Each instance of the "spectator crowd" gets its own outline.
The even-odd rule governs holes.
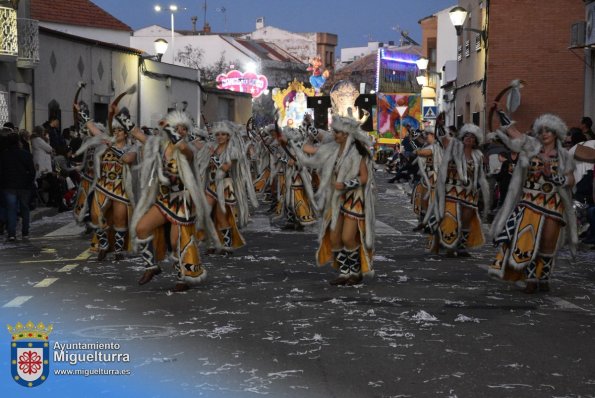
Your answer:
[[[59,211],[69,210],[72,206],[72,202],[78,181],[77,162],[81,161],[73,155],[82,144],[82,138],[70,127],[61,131],[59,121],[55,116],[42,125],[34,128],[32,132],[25,129],[17,129],[11,122],[4,123],[0,132],[0,234],[5,235],[8,242],[16,241],[18,219],[21,219],[21,236],[25,241],[29,235],[30,211],[38,207],[55,207]]]

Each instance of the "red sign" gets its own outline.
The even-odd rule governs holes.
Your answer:
[[[217,84],[217,88],[222,89],[239,92],[250,93],[254,99],[259,96],[268,88],[268,80],[264,75],[260,75],[250,72],[243,73],[237,70],[233,70],[225,74],[221,74],[216,77]]]

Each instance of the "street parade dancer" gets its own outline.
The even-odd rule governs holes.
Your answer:
[[[94,179],[94,147],[90,147],[84,152],[80,172],[82,177],[76,194],[73,212],[75,219],[79,224],[83,224],[90,219],[89,208],[90,201],[94,187],[93,185]],[[83,143],[90,139],[89,131],[85,124],[81,122],[79,115],[79,109],[82,109],[85,115],[89,114],[88,106],[82,101],[79,102],[78,98],[82,89],[87,85],[83,82],[79,82],[77,90],[74,99],[73,104],[78,104],[78,107],[73,105],[74,123],[75,128],[83,138]]]
[[[73,209],[73,214],[77,224],[85,226],[87,232],[92,231],[91,247],[90,250],[97,252],[99,244],[95,229],[91,224],[91,215],[90,210],[95,188],[95,146],[88,146],[84,144],[93,137],[86,125],[85,120],[82,120],[80,114],[89,116],[89,109],[87,104],[83,101],[78,100],[81,90],[86,87],[86,83],[82,82],[78,82],[78,87],[74,98],[73,105],[74,123],[75,129],[82,138],[82,144],[87,148],[82,154],[82,160],[79,168],[81,179],[75,197]]]
[[[94,137],[81,146],[79,154],[91,149],[94,153],[94,169],[93,196],[91,202],[91,225],[95,230],[99,245],[97,258],[99,262],[105,259],[109,250],[113,249],[116,260],[121,260],[123,251],[128,251],[128,227],[134,204],[134,197],[130,165],[136,161],[136,153],[133,146],[129,143],[127,130],[117,121],[110,122],[107,135],[90,119],[84,107],[77,105],[79,112],[79,116]],[[133,86],[131,88],[117,97],[111,105],[112,109],[124,95],[134,93],[137,87]]]
[[[217,142],[196,142],[195,146],[198,150],[194,160],[194,166],[195,174],[199,184],[204,190],[211,218],[216,227],[219,239],[223,244],[222,254],[230,254],[236,249],[243,247],[246,243],[239,229],[247,225],[249,218],[249,200],[254,207],[258,206],[244,144],[241,135],[242,126],[237,126],[228,121],[214,122],[211,128]],[[209,252],[215,252],[215,248],[210,248]]]
[[[545,114],[538,117],[533,124],[533,136],[520,133],[505,113],[500,110],[501,126],[495,134],[512,151],[518,153],[518,160],[509,185],[506,198],[491,227],[491,231],[495,243],[500,246],[495,260],[489,270],[489,274],[508,281],[526,280],[525,293],[546,292],[550,289],[549,283],[555,262],[556,253],[566,238],[573,255],[578,242],[576,220],[572,203],[572,194],[574,163],[572,156],[563,147],[563,142],[568,130],[566,125],[557,115]]]
[[[261,129],[254,129],[253,134],[256,138],[255,147],[256,167],[255,165],[256,176],[254,180],[254,188],[256,193],[266,193],[266,195],[270,200],[272,180],[276,177],[273,173],[274,169],[273,166],[276,158],[273,147],[277,144],[270,133],[270,131],[274,129],[274,124]]]
[[[185,112],[176,110],[171,112],[160,123],[161,128],[155,131],[155,135],[146,135],[132,123],[128,116],[120,112],[117,117],[136,139],[143,143],[143,160],[141,170],[141,194],[132,218],[131,229],[134,244],[145,264],[145,271],[138,283],[143,286],[162,271],[158,263],[166,257],[168,239],[177,276],[177,282],[173,290],[179,292],[189,289],[191,285],[197,285],[206,279],[207,271],[202,265],[198,250],[197,229],[204,231],[204,235],[213,241],[213,245],[220,246],[214,227],[205,213],[207,202],[204,194],[196,183],[192,170],[193,150],[186,140],[194,124]]]
[[[479,148],[483,142],[483,134],[478,126],[471,124],[465,124],[458,133],[458,138],[451,139],[444,153],[438,172],[436,187],[436,196],[428,222],[433,241],[430,246],[437,252],[439,245],[447,250],[447,256],[470,257],[467,249],[484,245],[485,239],[481,227],[481,219],[479,213],[479,196],[481,191],[484,209],[489,209],[489,189],[483,168],[483,153]]]
[[[280,212],[279,217],[284,217],[286,222],[285,229],[291,229],[302,230],[305,226],[310,225],[316,222],[316,216],[314,192],[312,185],[312,175],[307,167],[303,167],[295,155],[295,150],[300,150],[307,141],[308,133],[303,124],[298,128],[285,127],[281,132],[276,125],[277,134],[282,134],[286,140],[291,140],[292,144],[291,148],[285,146],[284,149],[286,162],[282,163],[285,186],[280,190],[284,193],[280,196],[279,206]]]
[[[418,231],[422,229],[427,221],[426,217],[430,203],[433,203],[435,198],[435,191],[439,166],[442,159],[442,147],[440,141],[436,140],[435,130],[428,126],[424,131],[425,144],[422,148],[413,150],[416,157],[415,161],[419,167],[419,172],[420,177],[419,181],[415,186],[412,193],[412,201],[414,213],[418,216],[419,224],[414,230]]]
[[[375,205],[376,189],[371,156],[369,152],[370,140],[366,133],[360,129],[360,123],[350,115],[342,116],[334,114],[331,126],[334,133],[334,141],[317,147],[308,144],[295,152],[302,165],[314,168],[320,172],[320,186],[316,194],[316,204],[321,214],[319,245],[316,255],[317,264],[321,266],[331,262],[334,268],[339,270],[339,277],[329,282],[333,285],[355,285],[361,283],[364,274],[373,276],[373,262],[375,231]],[[280,143],[293,145],[290,140],[280,136]],[[312,156],[306,157],[304,153]]]

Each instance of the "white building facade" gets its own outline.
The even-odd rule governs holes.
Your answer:
[[[456,31],[450,20],[449,12],[454,6],[442,10],[434,14],[437,19],[437,33],[436,64],[437,72],[441,73],[441,78],[439,86],[437,88],[437,102],[439,111],[444,111],[446,115],[446,122],[448,126],[454,124],[454,118],[452,112],[454,105],[454,97],[452,90],[446,89],[451,85],[455,84],[457,76],[457,40]]]

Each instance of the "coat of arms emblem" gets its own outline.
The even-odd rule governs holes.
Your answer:
[[[12,334],[11,349],[11,371],[13,380],[19,384],[26,387],[36,387],[45,381],[49,374],[49,340],[48,336],[53,329],[53,325],[35,324],[30,321],[24,325],[19,322],[14,326],[8,325],[8,331]]]

